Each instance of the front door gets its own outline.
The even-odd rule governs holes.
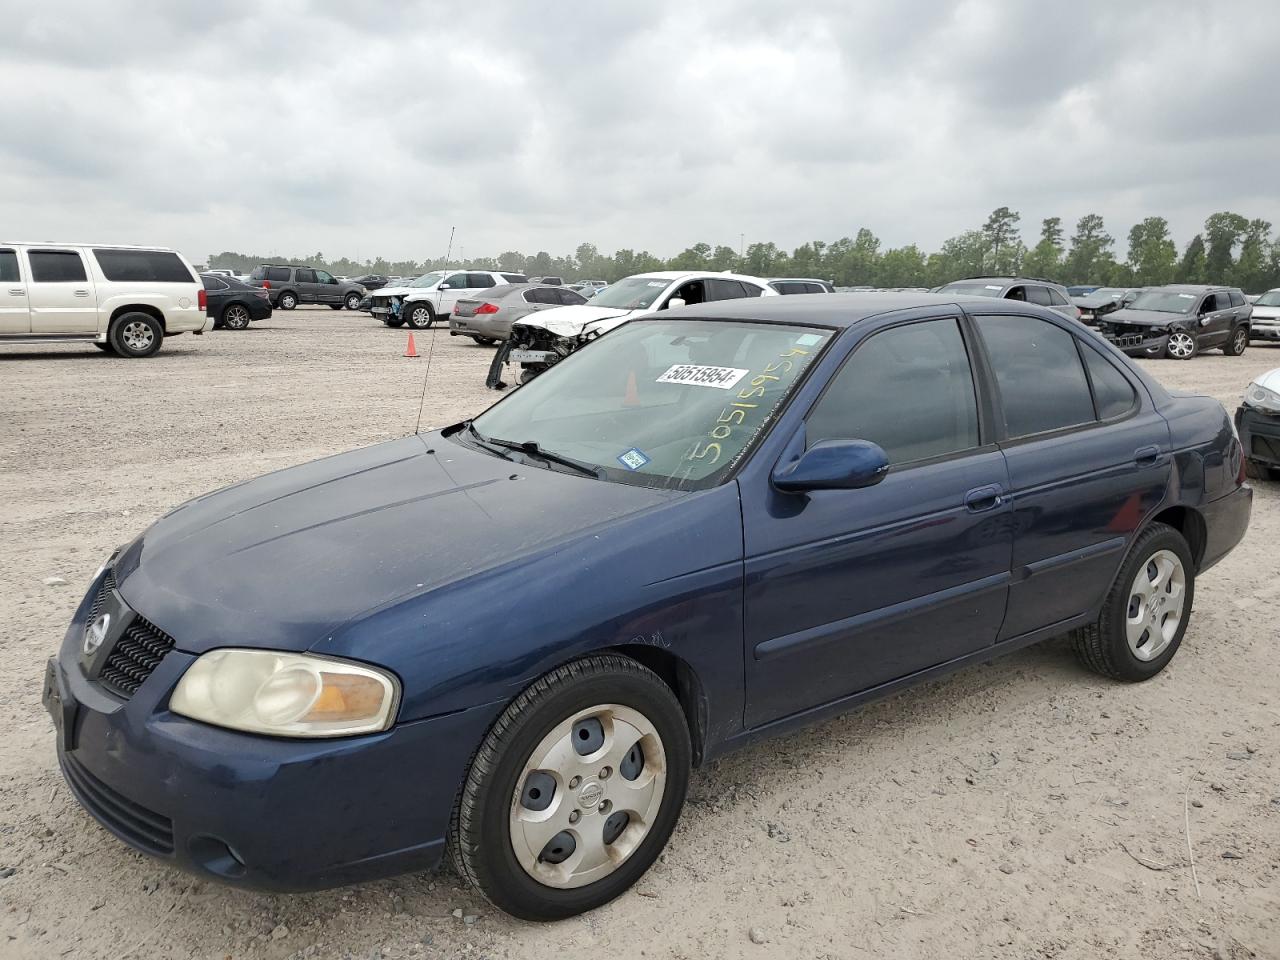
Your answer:
[[[30,307],[28,301],[27,287],[17,253],[13,248],[0,248],[0,335],[11,334],[28,334],[31,329]]]
[[[894,326],[872,334],[858,345],[808,413],[802,446],[833,438],[873,440],[886,450],[892,468],[879,484],[864,489],[816,491],[804,496],[744,490],[746,725],[751,727],[846,697],[990,646],[996,639],[1005,610],[1012,548],[1004,457],[980,426],[979,403],[963,323],[950,316]]]
[[[316,282],[316,295],[318,302],[331,304],[341,302],[340,287],[338,280],[325,270],[315,270]]]
[[[1007,439],[1001,442],[1008,464],[1015,535],[1009,605],[1001,633],[1002,641],[1059,624],[1090,611],[1108,590],[1130,539],[1143,521],[1162,500],[1169,479],[1171,459],[1167,425],[1138,385],[1100,350],[1062,326],[1031,316],[976,316],[997,385]]]
[[[307,268],[298,268],[295,270],[294,285],[299,301],[303,303],[313,303],[320,302],[319,291],[315,270]]]
[[[81,251],[73,249],[45,248],[29,248],[26,252],[30,281],[26,289],[30,306],[31,332],[35,334],[98,334],[99,320],[94,287]]]

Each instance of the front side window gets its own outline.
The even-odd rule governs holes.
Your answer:
[[[416,288],[434,287],[446,274],[442,271],[435,271],[419,276],[405,286]]]
[[[1218,295],[1210,293],[1206,295],[1198,311],[1201,315],[1215,312],[1221,308],[1218,299]]]
[[[9,249],[0,250],[0,283],[16,283],[22,281],[16,251]]]
[[[1073,335],[1048,321],[1024,316],[979,316],[976,321],[987,349],[999,389],[1009,438],[1014,439],[1088,423],[1095,419],[1093,402]]]
[[[511,394],[475,420],[474,428],[487,438],[517,442],[534,441],[541,448],[599,468],[604,480],[696,490],[723,482],[757,438],[764,435],[789,394],[832,336],[831,330],[792,325],[702,320],[654,320],[634,321],[617,328]]]
[[[148,282],[191,283],[195,280],[190,271],[177,254],[171,252],[116,249],[94,249],[94,255],[105,278],[113,282]]]
[[[467,274],[463,273],[457,273],[449,276],[441,285],[441,289],[467,289]]]
[[[315,272],[316,282],[327,284],[336,284],[337,282],[335,278],[328,272],[321,270],[316,270]]]
[[[894,465],[944,456],[973,448],[979,445],[977,402],[969,359],[957,319],[947,318],[895,327],[875,334],[858,346],[829,385],[806,421],[806,440],[808,447],[824,439],[862,439],[880,444]]]
[[[28,254],[33,282],[44,283],[83,282],[88,280],[83,261],[78,253],[73,251],[31,250]]]

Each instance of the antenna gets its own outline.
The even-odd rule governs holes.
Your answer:
[[[420,431],[420,426],[425,402],[425,398],[436,338],[435,313],[433,309],[432,314],[431,335],[428,348],[427,361],[425,366],[423,387],[421,393],[419,409],[415,425],[414,434],[417,435]],[[451,228],[443,270],[447,273],[456,226]]]

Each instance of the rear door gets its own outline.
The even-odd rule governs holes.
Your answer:
[[[300,302],[305,303],[313,303],[320,302],[315,270],[308,268],[296,268],[294,272],[294,287]]]
[[[703,281],[704,285],[706,302],[745,298],[747,295],[742,283],[736,280],[717,278],[708,278]]]
[[[73,248],[33,247],[25,250],[28,270],[28,301],[30,305],[31,332],[35,334],[98,334],[99,322],[95,286],[91,280],[82,251]]]
[[[0,248],[0,336],[7,334],[26,334],[31,332],[31,317],[24,268],[20,264],[17,250],[13,248]]]

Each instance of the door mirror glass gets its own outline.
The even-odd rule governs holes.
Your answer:
[[[819,441],[790,463],[776,467],[771,478],[774,487],[783,492],[796,493],[827,489],[857,489],[877,484],[889,470],[888,454],[879,446],[871,441],[831,439]]]
[[[677,297],[672,297],[667,302],[667,307],[670,309],[677,309],[686,306],[686,302],[683,298]]]

